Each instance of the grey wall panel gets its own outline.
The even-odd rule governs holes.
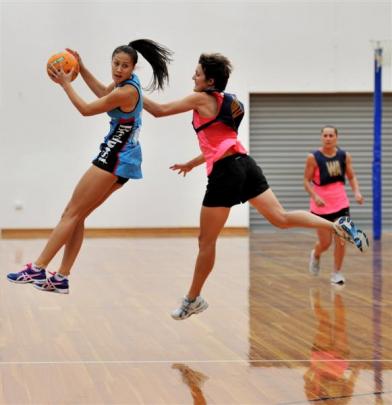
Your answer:
[[[351,215],[363,229],[372,230],[372,171],[373,149],[373,94],[341,94],[328,93],[326,94],[255,94],[250,96],[250,153],[262,167],[272,189],[286,209],[309,209],[309,198],[303,187],[303,174],[307,154],[320,146],[320,130],[325,125],[333,125],[339,129],[339,146],[352,154],[353,164],[366,202],[362,207],[355,203],[348,181],[346,186],[351,203]],[[383,151],[382,155],[383,191],[383,229],[392,230],[392,94],[384,94],[383,113]],[[250,226],[253,231],[271,227],[251,206],[250,211]]]

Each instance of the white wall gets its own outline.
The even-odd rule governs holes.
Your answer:
[[[247,105],[249,92],[333,91],[371,91],[373,87],[373,64],[370,40],[391,38],[391,5],[389,1],[246,1],[109,1],[105,2],[83,1],[10,1],[1,3],[0,106],[0,138],[1,144],[0,177],[0,228],[27,228],[54,227],[78,179],[89,166],[108,127],[107,116],[82,117],[70,103],[62,90],[47,78],[45,70],[46,61],[51,54],[66,47],[74,48],[80,52],[87,66],[104,82],[110,82],[110,54],[115,47],[134,39],[146,37],[161,42],[175,51],[175,60],[170,67],[171,85],[163,93],[150,96],[161,102],[188,95],[192,90],[192,75],[200,53],[217,51],[229,56],[235,67],[228,89],[238,94]],[[190,124],[192,114],[156,119],[145,113],[141,139],[144,156],[144,180],[131,181],[88,219],[88,227],[168,227],[197,226],[206,180],[204,167],[199,167],[184,179],[167,169],[172,163],[185,161],[199,153],[196,137]],[[248,205],[234,208],[227,226],[248,226]],[[141,58],[137,72],[147,85],[151,74],[149,65]],[[79,78],[74,85],[86,100],[93,100],[93,96]],[[384,68],[384,90],[392,90],[391,69]],[[240,132],[240,139],[248,146],[248,120],[245,119]],[[24,208],[16,210],[14,201],[20,201]]]

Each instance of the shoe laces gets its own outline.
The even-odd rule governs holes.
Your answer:
[[[30,270],[32,270],[32,263],[27,263],[22,271],[23,272]]]
[[[183,301],[181,306],[181,310],[186,311],[190,308],[188,307],[195,301],[190,301],[186,296]]]

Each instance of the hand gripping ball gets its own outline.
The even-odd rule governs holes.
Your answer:
[[[58,70],[62,69],[67,74],[73,70],[72,81],[75,80],[79,73],[80,67],[79,69],[79,64],[77,60],[70,52],[66,51],[62,51],[51,56],[47,63],[47,70],[49,74],[48,67],[52,66]]]

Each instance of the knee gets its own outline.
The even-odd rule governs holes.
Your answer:
[[[279,211],[281,212],[277,212],[275,216],[274,214],[274,217],[270,218],[269,221],[272,225],[280,229],[285,229],[289,228],[289,221],[287,215],[288,214],[284,211]]]
[[[79,211],[77,208],[73,207],[67,207],[62,214],[61,218],[62,220],[66,220],[78,222],[83,222],[85,218],[85,217],[80,209]]]
[[[331,245],[332,240],[326,240],[320,241],[319,239],[319,248],[323,251],[328,250]]]
[[[216,241],[217,238],[212,238],[205,236],[207,235],[199,234],[198,239],[198,245],[200,250],[204,250],[213,247],[215,247]]]

